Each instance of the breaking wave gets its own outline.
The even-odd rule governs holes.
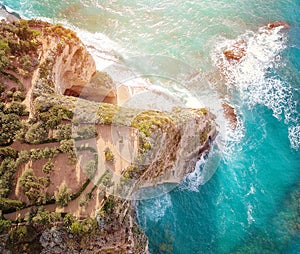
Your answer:
[[[292,149],[299,149],[299,113],[297,110],[297,101],[294,97],[293,88],[286,79],[279,74],[279,69],[285,67],[285,62],[282,56],[283,52],[287,46],[288,38],[286,34],[282,32],[281,27],[269,30],[263,27],[257,32],[248,31],[234,40],[223,40],[217,44],[216,48],[212,53],[212,58],[215,66],[217,66],[225,76],[227,87],[232,91],[237,91],[241,102],[250,109],[258,105],[262,105],[272,110],[273,116],[279,120],[283,120],[289,129],[289,137]],[[222,51],[239,42],[245,42],[245,56],[239,61],[234,63],[227,60]]]

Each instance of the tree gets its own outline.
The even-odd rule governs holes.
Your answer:
[[[66,183],[64,181],[60,186],[58,190],[59,191],[55,193],[55,199],[58,206],[62,208],[67,206],[69,201],[72,199],[70,197],[71,193],[71,189],[67,187]]]
[[[16,163],[13,158],[7,157],[2,162],[0,166],[0,197],[7,197],[11,189],[13,177],[16,171]]]
[[[9,114],[13,113],[19,116],[28,116],[29,112],[26,110],[26,106],[25,105],[18,102],[12,102],[9,106],[5,111],[5,113]]]
[[[93,178],[94,175],[96,170],[96,162],[93,160],[89,160],[86,164],[84,168],[84,170],[87,175],[90,179]]]
[[[68,157],[69,163],[75,163],[77,162],[77,158],[76,156],[74,140],[70,140],[72,139],[68,140],[62,140],[60,143],[60,150],[64,153],[68,154]]]
[[[29,127],[29,129],[25,135],[25,141],[29,143],[41,143],[47,139],[48,137],[48,131],[43,123],[39,122],[36,123]]]
[[[0,210],[6,210],[18,208],[22,208],[23,206],[23,202],[18,200],[14,200],[5,198],[0,198]]]
[[[0,219],[0,234],[4,234],[2,233],[8,232],[11,227],[11,222],[10,220]]]
[[[1,40],[0,43],[0,71],[2,71],[7,68],[10,62],[9,57],[8,59],[8,54],[10,49],[9,48],[8,43]]]
[[[5,86],[1,81],[0,84],[0,95],[6,90]]]
[[[65,215],[64,219],[64,223],[66,227],[70,228],[75,221],[76,219],[77,218],[73,215],[68,213],[68,214]]]
[[[57,139],[61,141],[62,140],[67,140],[71,139],[72,135],[72,128],[70,124],[65,124],[63,125],[59,125],[57,129],[58,129],[58,131],[56,135],[57,135]]]
[[[34,173],[32,169],[26,169],[23,173],[21,177],[19,179],[19,183],[22,188],[24,191],[24,193],[30,202],[34,204],[45,204],[46,202],[46,197],[45,186],[46,188],[49,182],[46,178],[42,177],[37,178]]]
[[[0,113],[0,146],[8,145],[12,143],[16,134],[16,133],[21,127],[21,123],[19,117],[15,114],[5,114],[1,112]]]

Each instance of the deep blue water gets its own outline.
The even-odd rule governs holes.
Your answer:
[[[219,54],[223,47],[240,36],[248,42],[250,55],[243,63],[227,74],[227,82],[221,80],[218,84],[230,88],[226,97],[236,108],[240,119],[238,127],[235,131],[226,130],[220,142],[220,160],[213,176],[207,181],[199,181],[199,177],[189,177],[170,192],[156,198],[140,201],[138,205],[138,221],[149,238],[150,253],[173,253],[179,254],[204,253],[300,253],[300,127],[299,123],[300,99],[300,1],[279,0],[267,1],[256,0],[222,1],[178,1],[132,1],[102,1],[98,0],[54,1],[26,1],[6,0],[1,2],[28,18],[43,18],[55,22],[61,22],[75,29],[82,40],[88,45],[93,45],[91,52],[95,56],[99,70],[107,65],[107,58],[112,59],[131,56],[153,54],[171,57],[188,63],[208,80],[218,74]],[[265,37],[257,31],[259,27],[276,20],[285,20],[291,25],[291,29],[283,34],[279,32]],[[209,166],[203,169],[210,171]],[[205,105],[213,109],[213,105]]]

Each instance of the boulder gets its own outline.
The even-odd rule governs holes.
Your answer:
[[[289,29],[290,27],[290,26],[287,22],[283,21],[277,21],[275,22],[269,23],[267,26],[268,30],[271,30],[275,28],[280,27],[283,29]]]
[[[223,53],[225,56],[227,60],[233,60],[238,61],[246,55],[246,42],[243,40],[239,41],[238,41],[232,45],[232,46],[227,49],[224,50]]]

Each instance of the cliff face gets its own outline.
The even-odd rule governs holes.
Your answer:
[[[33,20],[27,22],[29,28],[40,32],[39,36],[35,39],[39,45],[37,52],[38,56],[39,64],[33,72],[29,75],[31,82],[28,82],[27,89],[34,92],[34,98],[31,98],[31,101],[40,95],[47,93],[53,93],[57,94],[84,98],[90,100],[102,102],[103,101],[115,102],[116,92],[115,84],[107,74],[96,71],[95,63],[92,57],[87,51],[85,47],[74,32],[59,25],[54,25],[44,22]]]
[[[116,87],[112,78],[105,73],[96,71],[94,61],[74,32],[61,26],[35,20],[21,21],[14,24],[2,23],[1,36],[9,34],[10,42],[6,49],[10,56],[0,67],[1,74],[0,80],[3,84],[1,95],[1,117],[5,118],[12,113],[18,120],[18,124],[2,145],[5,149],[0,149],[1,177],[5,176],[6,182],[0,182],[0,203],[4,204],[2,208],[5,219],[26,220],[27,224],[10,231],[7,243],[17,254],[26,245],[29,249],[28,242],[36,242],[43,253],[53,253],[53,245],[60,253],[79,253],[84,249],[89,249],[91,253],[147,253],[147,239],[135,223],[130,201],[125,201],[112,195],[130,198],[140,188],[165,183],[178,183],[188,173],[194,170],[197,159],[208,150],[217,133],[213,115],[205,109],[175,109],[169,112],[123,108],[116,105]],[[23,230],[30,231],[35,230],[36,234],[25,241],[18,239]],[[20,102],[17,107],[13,102],[20,97]],[[19,246],[13,246],[14,241],[19,241]],[[97,223],[93,220],[88,217],[96,218]],[[60,246],[62,240],[67,243]],[[9,174],[3,173],[8,168]],[[1,135],[6,137],[2,130]]]

